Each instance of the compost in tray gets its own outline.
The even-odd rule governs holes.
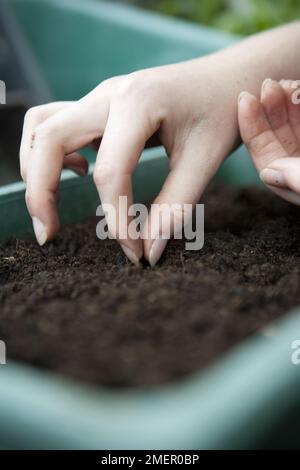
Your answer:
[[[176,380],[202,368],[222,357],[225,352],[255,331],[262,330],[270,322],[300,302],[300,210],[264,191],[258,189],[236,190],[224,187],[216,187],[209,190],[205,199],[205,245],[201,251],[184,251],[184,241],[171,241],[158,266],[153,269],[144,265],[138,268],[129,264],[115,240],[100,241],[95,236],[97,220],[91,220],[84,224],[65,227],[54,241],[41,248],[34,241],[26,242],[13,239],[0,249],[0,338],[7,343],[7,360],[13,359],[51,370],[83,381],[117,387],[131,387],[150,386]]]

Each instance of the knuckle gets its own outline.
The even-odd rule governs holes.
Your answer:
[[[48,207],[50,206],[53,207],[55,206],[58,200],[58,192],[54,192],[46,188],[41,191],[34,187],[27,186],[25,194],[25,201],[28,209],[33,213],[38,211],[38,209]]]
[[[31,121],[37,121],[42,118],[44,106],[42,105],[38,106],[36,106],[31,108],[26,111],[24,119],[24,123],[27,123]]]
[[[33,196],[31,192],[27,188],[25,195],[25,201],[28,208],[32,207],[33,203]]]
[[[89,95],[92,97],[100,93],[106,93],[106,92],[110,93],[110,92],[114,93],[118,86],[118,85],[123,78],[123,76],[119,75],[121,76],[116,76],[108,78],[99,83],[95,89],[91,91]]]
[[[144,71],[136,71],[124,77],[119,83],[117,87],[117,96],[122,97],[126,97],[135,95],[144,91],[147,86],[148,88],[147,76]]]
[[[114,172],[111,166],[107,164],[100,163],[95,169],[93,175],[93,179],[96,186],[99,187],[104,186],[111,182],[114,175]]]
[[[98,87],[98,88],[109,89],[114,86],[118,84],[122,78],[122,76],[115,76],[108,78],[102,81]]]
[[[124,102],[137,106],[139,110],[143,111],[145,116],[147,115],[149,119],[149,126],[152,126],[163,119],[166,114],[165,85],[163,80],[160,75],[154,72],[151,70],[142,70],[134,72],[124,77],[117,85],[114,97],[113,98],[117,104],[122,104]]]

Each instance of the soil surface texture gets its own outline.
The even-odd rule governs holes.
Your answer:
[[[255,189],[239,190],[219,186],[209,189],[205,197],[205,245],[201,251],[184,251],[184,241],[174,240],[170,242],[159,264],[153,269],[145,264],[138,268],[129,264],[115,240],[100,241],[96,237],[96,219],[64,228],[54,241],[41,248],[33,241],[20,241],[13,239],[0,248],[0,339],[6,341],[8,361],[12,359],[50,370],[82,381],[116,387],[136,387],[151,386],[177,380],[194,372],[221,358],[224,353],[249,335],[259,330],[263,335],[265,326],[300,302],[300,210],[263,190]]]

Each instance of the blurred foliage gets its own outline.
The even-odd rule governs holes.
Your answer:
[[[251,34],[260,31],[300,18],[300,0],[139,0],[136,3],[163,13],[208,25],[218,27],[234,33],[245,35]]]

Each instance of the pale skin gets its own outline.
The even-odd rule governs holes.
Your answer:
[[[138,71],[126,76],[115,77],[104,82],[77,102],[52,103],[33,108],[26,114],[20,153],[21,173],[26,185],[26,201],[38,242],[42,245],[55,236],[59,228],[59,220],[56,206],[59,182],[62,168],[70,168],[83,176],[87,171],[87,161],[77,152],[84,146],[97,142],[98,153],[94,173],[94,181],[102,202],[113,204],[118,211],[119,196],[127,196],[130,205],[132,198],[131,177],[145,146],[161,144],[166,148],[170,164],[170,172],[163,187],[154,202],[160,204],[196,204],[223,161],[240,141],[239,127],[259,172],[268,167],[281,169],[284,177],[266,181],[277,191],[290,192],[298,200],[300,192],[300,165],[298,161],[300,136],[300,116],[285,102],[283,128],[278,132],[274,131],[274,122],[269,122],[267,102],[278,101],[278,108],[283,109],[283,93],[287,100],[288,85],[274,82],[286,78],[296,80],[300,78],[300,23],[297,22],[250,38],[220,52],[188,62]],[[130,238],[119,240],[120,227],[108,218],[109,231],[120,242],[126,256],[136,265],[143,256],[154,266],[158,262],[168,241],[163,239],[164,226],[153,226],[150,212],[148,224],[154,237],[136,240]],[[266,77],[273,78],[273,82],[269,83],[261,96],[261,87]],[[130,220],[125,213],[120,215],[121,224],[126,228]],[[172,230],[181,218],[181,214],[173,213]],[[291,131],[294,141],[284,148],[283,141],[291,140]],[[257,120],[257,114],[263,114],[266,121],[261,117]],[[267,122],[270,127],[266,135]]]
[[[284,79],[279,82],[267,78],[262,85],[260,96],[258,97],[246,92],[240,96],[238,107],[238,117],[242,139],[246,145],[263,182],[275,193],[285,199],[300,206],[300,95],[300,85],[294,81]]]

